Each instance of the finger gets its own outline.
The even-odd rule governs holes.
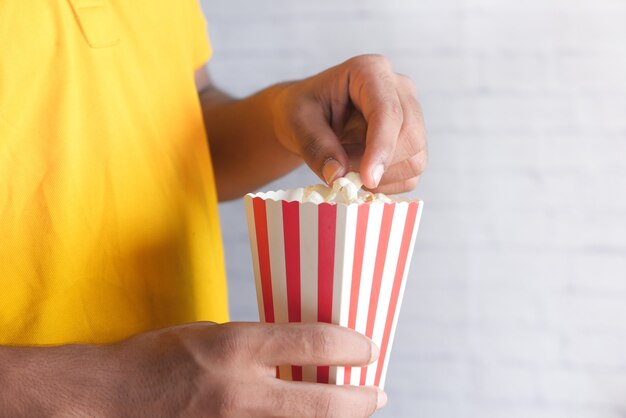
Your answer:
[[[383,407],[387,400],[386,394],[380,389],[373,387],[340,386],[301,382],[288,382],[280,380],[275,380],[269,384],[265,404],[263,408],[269,416],[282,416],[309,418],[329,418],[333,417],[350,418],[356,418],[369,417],[377,410]]]
[[[360,172],[360,166],[364,151],[363,144],[349,143],[343,145],[344,149],[348,156],[350,162],[350,166],[349,171],[353,171]]]
[[[397,89],[403,111],[403,120],[396,147],[390,166],[385,173],[398,163],[421,153],[426,154],[426,137],[421,109],[416,97],[415,90],[410,79],[401,75],[396,75],[399,81]],[[359,152],[357,157],[362,158],[367,126],[365,119],[360,112],[354,111],[339,134],[339,139],[351,161],[351,170],[360,165],[360,160],[356,165],[352,161],[351,151],[355,149]],[[384,182],[385,175],[380,182]]]
[[[401,182],[405,180],[408,180],[414,177],[419,177],[424,172],[427,162],[426,152],[422,151],[416,155],[395,164],[386,171],[377,189],[379,189],[390,184]]]
[[[388,194],[389,195],[401,193],[408,192],[414,189],[419,183],[420,177],[414,177],[409,179],[398,181],[397,182],[379,186],[378,188],[373,190],[373,192]]]
[[[328,123],[326,116],[321,108],[313,103],[309,103],[297,112],[295,112],[294,127],[297,142],[300,147],[300,154],[308,166],[323,180],[329,185],[334,179],[342,176],[346,173],[349,166],[349,161],[347,156],[337,137]]]
[[[343,129],[339,137],[342,145],[349,159],[349,171],[359,171],[362,158],[364,153],[367,124],[361,113],[356,110],[351,116]]]
[[[391,165],[403,119],[402,107],[396,90],[395,75],[386,60],[380,57],[360,57],[350,75],[349,93],[352,101],[356,108],[360,110],[367,122],[366,145],[361,166],[361,176],[366,187],[375,188],[378,184],[386,168]]]
[[[372,363],[378,356],[378,349],[370,339],[350,329],[330,324],[312,323],[305,324],[299,323],[291,324],[248,324],[247,337],[249,348],[258,363],[268,366],[274,366],[287,364],[310,365],[362,366]]]
[[[427,154],[426,143],[426,134],[424,124],[422,111],[416,96],[412,81],[404,76],[398,75],[398,95],[400,99],[403,111],[403,120],[402,127],[400,131],[394,157],[391,165],[394,165],[402,161],[421,153]]]
[[[339,138],[342,145],[353,144],[360,144],[362,147],[365,143],[365,139],[367,130],[367,123],[362,114],[358,111],[354,111],[351,115],[341,131]]]

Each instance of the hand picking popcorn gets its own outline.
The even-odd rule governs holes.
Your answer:
[[[298,188],[290,191],[289,199],[304,203],[307,202],[319,204],[322,203],[330,203],[335,204],[339,203],[348,204],[356,204],[377,202],[390,203],[394,200],[382,193],[373,193],[362,189],[363,183],[358,172],[349,172],[343,177],[337,178],[330,187],[323,184],[318,184],[302,188]]]

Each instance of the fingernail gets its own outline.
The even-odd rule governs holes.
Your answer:
[[[322,169],[322,174],[324,179],[329,186],[343,170],[343,166],[336,160],[332,158],[328,158],[325,162]]]
[[[383,175],[384,171],[384,166],[381,162],[381,164],[376,165],[372,171],[371,172],[372,177],[374,181],[374,187],[377,187]]]
[[[378,347],[375,343],[372,342],[371,345],[371,355],[369,363],[370,364],[377,360],[379,358],[380,352],[380,351]]]
[[[388,402],[388,398],[385,392],[379,388],[377,388],[378,393],[377,396],[377,405],[376,409],[378,410],[385,406]]]

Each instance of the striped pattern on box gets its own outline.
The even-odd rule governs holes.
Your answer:
[[[380,347],[380,359],[367,367],[357,368],[344,367],[279,365],[276,373],[281,379],[324,383],[384,386],[390,354],[409,267],[423,205],[422,201],[400,201],[392,203],[342,204],[290,202],[274,198],[279,191],[245,196],[245,202],[260,320],[269,323],[302,322],[327,322],[351,328],[371,338]]]

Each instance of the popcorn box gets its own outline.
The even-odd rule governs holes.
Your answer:
[[[244,196],[260,320],[269,323],[304,322],[327,322],[351,328],[371,338],[380,348],[379,360],[366,367],[343,367],[280,365],[276,373],[279,378],[287,380],[356,385],[374,385],[383,388],[409,267],[424,202],[395,198],[392,203],[379,202],[343,204],[302,202],[293,199],[293,191],[282,191],[251,194]]]

